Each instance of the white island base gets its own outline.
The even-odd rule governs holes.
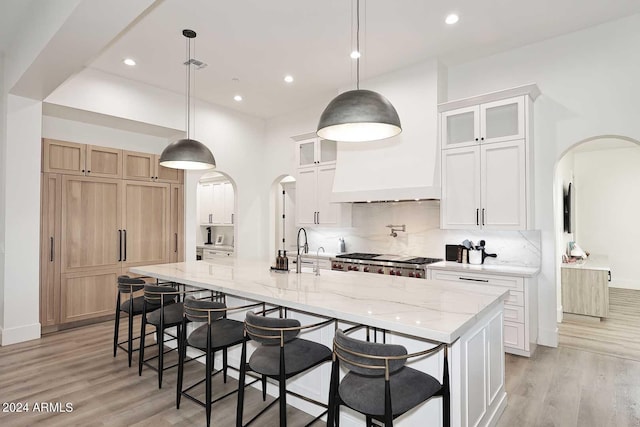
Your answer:
[[[502,289],[420,279],[327,271],[321,275],[268,272],[268,263],[233,259],[213,263],[192,262],[136,267],[130,270],[135,273],[223,292],[229,295],[228,306],[240,305],[248,299],[339,319],[339,327],[345,328],[354,323],[378,328],[377,339],[382,342],[382,330],[386,330],[386,342],[405,345],[410,353],[434,346],[428,340],[448,343],[451,405],[451,425],[457,427],[494,426],[506,406],[506,394],[504,386],[503,301],[507,293]],[[287,388],[314,399],[326,402],[329,392],[330,362],[287,383]],[[442,397],[434,398],[397,419],[393,424],[399,427],[442,426]],[[410,366],[424,371],[442,381],[443,359],[441,351],[439,356],[413,361]],[[320,342],[331,348],[334,332],[333,326],[305,333],[305,338]],[[341,411],[341,426],[364,426],[364,417],[343,407]],[[287,403],[315,415],[321,411],[304,401],[288,396]],[[313,316],[290,310],[287,317],[299,318],[303,324],[315,323]],[[229,351],[229,363],[238,367],[240,352],[239,348]],[[268,392],[277,396],[277,387],[270,385]],[[232,317],[243,320],[243,313],[238,313]]]

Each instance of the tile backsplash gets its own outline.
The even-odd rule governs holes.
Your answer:
[[[344,237],[347,252],[365,252],[445,258],[445,244],[458,244],[467,239],[477,244],[481,240],[485,240],[487,253],[497,253],[497,258],[486,258],[485,264],[506,264],[532,266],[539,266],[541,253],[541,234],[539,230],[527,231],[442,230],[439,227],[439,201],[430,200],[424,201],[353,204],[352,228],[307,228],[310,249],[313,253],[319,246],[323,246],[327,252],[335,253],[339,252],[339,238]],[[406,226],[406,232],[398,231],[396,237],[391,237],[389,225],[402,225]]]

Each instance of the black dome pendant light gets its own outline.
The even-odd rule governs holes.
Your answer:
[[[188,40],[187,60],[186,64],[188,68],[187,79],[187,138],[179,140],[168,145],[161,154],[159,162],[161,166],[175,169],[198,170],[216,168],[215,158],[207,146],[200,142],[194,139],[190,139],[190,100],[191,78],[191,39],[195,38],[196,34],[193,30],[185,29],[182,33]]]
[[[393,105],[382,95],[373,91],[360,89],[359,83],[360,77],[360,60],[358,55],[356,59],[357,89],[345,92],[337,96],[330,102],[321,115],[317,128],[317,135],[322,138],[330,140],[348,142],[363,142],[390,138],[402,132],[399,116]],[[360,52],[360,0],[357,0],[357,52]]]

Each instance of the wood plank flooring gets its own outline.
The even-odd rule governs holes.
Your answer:
[[[119,351],[116,359],[112,357],[112,321],[47,335],[41,339],[6,347],[0,347],[0,402],[57,402],[73,404],[73,413],[0,413],[0,426],[129,426],[185,426],[206,424],[204,409],[184,399],[179,410],[175,410],[175,371],[166,371],[162,390],[158,390],[156,372],[146,368],[138,378],[136,366],[127,368],[125,352]],[[497,426],[502,427],[579,427],[640,427],[640,334],[640,291],[611,290],[611,317],[601,324],[563,323],[560,327],[560,347],[556,349],[539,346],[532,358],[506,355],[506,387],[509,403]],[[235,394],[213,406],[212,425],[222,427],[233,426],[235,422]],[[247,389],[246,415],[255,413],[264,406],[259,390]],[[301,426],[310,421],[311,416],[289,407],[289,426]],[[198,380],[203,374],[203,365],[194,362],[185,369],[185,381]],[[232,378],[225,386],[220,375],[214,379],[214,395],[220,395],[238,386]],[[278,410],[274,408],[255,424],[260,427],[277,426]]]

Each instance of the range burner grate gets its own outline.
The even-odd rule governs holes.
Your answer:
[[[349,253],[345,254],[337,255],[336,258],[358,259],[363,260],[368,260],[376,257],[380,255],[381,254],[363,253]]]

